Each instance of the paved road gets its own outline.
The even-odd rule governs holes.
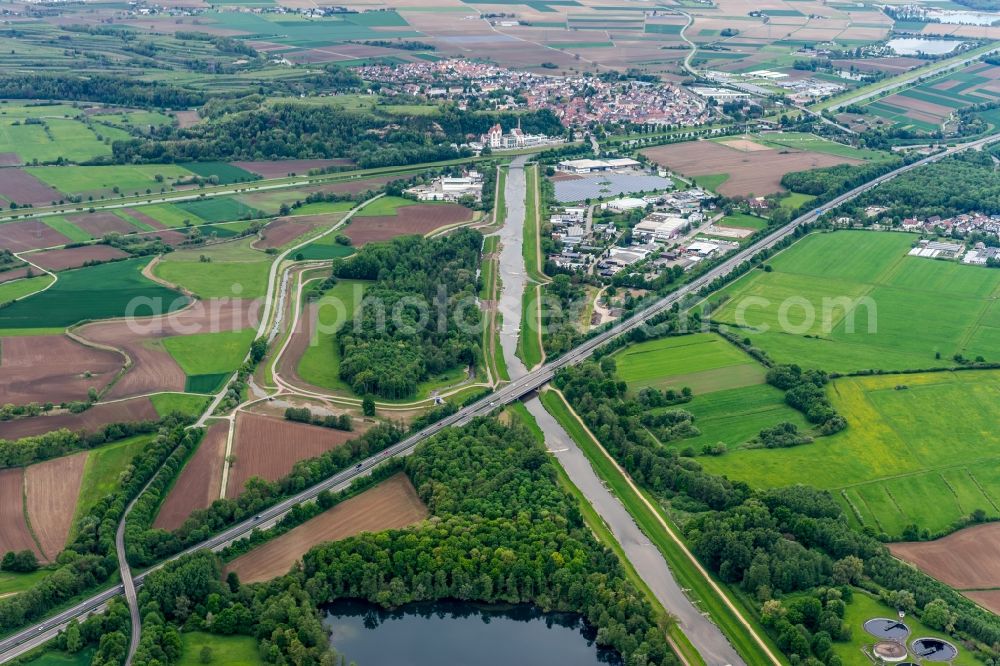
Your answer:
[[[676,618],[680,628],[709,666],[746,666],[744,662],[717,626],[700,612],[680,588],[661,553],[641,530],[617,497],[608,490],[594,471],[588,459],[558,422],[546,411],[536,396],[524,403],[544,433],[547,447],[555,456],[573,482],[607,524],[634,568],[666,610]]]
[[[527,157],[521,156],[511,162],[505,185],[505,197],[507,212],[504,225],[498,233],[501,246],[498,267],[502,287],[498,307],[502,319],[500,342],[510,380],[517,380],[528,374],[528,370],[516,353],[518,337],[520,333],[522,313],[522,300],[527,280],[523,252],[523,233],[526,216],[525,202],[526,196],[526,181],[524,169]]]
[[[603,344],[644,324],[647,319],[684,301],[717,278],[728,274],[736,267],[763,249],[770,248],[793,233],[799,226],[814,221],[823,211],[813,210],[747,247],[699,277],[646,308],[623,320],[558,358],[517,379],[488,396],[468,406],[360,463],[356,467],[337,474],[262,512],[259,516],[234,526],[224,532],[177,555],[173,559],[204,548],[217,549],[282,516],[298,503],[312,500],[322,491],[344,486],[356,477],[365,474],[388,457],[408,454],[421,442],[444,428],[463,425],[475,417],[487,415],[499,407],[515,401],[548,383],[559,369],[581,363]],[[8,661],[24,651],[24,645],[40,646],[39,637],[53,635],[70,619],[87,615],[121,592],[117,587],[97,594],[74,607],[0,641],[0,663]],[[970,148],[978,149],[1000,139],[1000,133],[951,148],[895,170],[837,197],[822,208],[826,210],[850,200],[886,181],[916,168]],[[140,585],[146,573],[136,576],[136,583]]]

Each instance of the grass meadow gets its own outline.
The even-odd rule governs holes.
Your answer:
[[[104,497],[113,491],[119,483],[120,475],[144,446],[152,441],[153,435],[138,435],[92,450],[87,454],[76,509],[74,524]]]
[[[350,387],[339,376],[340,353],[335,341],[336,331],[330,330],[339,323],[342,327],[344,315],[350,319],[362,300],[366,283],[361,281],[342,280],[325,293],[319,305],[317,315],[319,326],[325,329],[314,331],[309,345],[298,362],[297,372],[303,380],[316,386],[332,390],[351,391]],[[334,299],[345,306],[343,311],[334,305],[323,305],[323,300]],[[351,307],[351,313],[346,312],[347,307]]]
[[[154,268],[154,273],[160,278],[188,289],[202,298],[238,297],[243,298],[263,297],[266,287],[270,260],[268,256],[249,247],[250,240],[244,240],[221,244],[210,247],[178,251],[167,254]]]
[[[207,646],[212,650],[212,658],[210,663],[216,666],[252,666],[264,663],[259,654],[256,641],[253,637],[245,636],[224,636],[200,632],[184,632],[181,636],[183,650],[178,662],[178,666],[199,666],[205,663],[200,657],[202,649]]]
[[[163,342],[165,348],[185,373],[189,376],[230,373],[235,371],[241,364],[254,338],[255,331],[249,328],[239,331],[235,331],[176,336],[165,338]]]
[[[164,417],[172,413],[178,413],[195,416],[200,415],[207,405],[208,400],[205,396],[182,393],[163,393],[150,396],[151,401],[159,416]]]
[[[148,189],[158,192],[162,187],[169,187],[171,182],[179,178],[188,178],[193,175],[190,171],[180,166],[169,164],[149,164],[143,165],[98,166],[58,166],[30,167],[25,170],[43,182],[62,192],[69,194],[107,193],[118,187],[120,195],[131,195],[137,192],[143,193]],[[164,177],[162,183],[156,180],[157,175]]]
[[[738,330],[778,362],[837,371],[928,369],[952,365],[955,353],[971,359],[981,355],[988,361],[1000,361],[1000,272],[978,267],[906,256],[914,238],[907,234],[842,231],[808,236],[768,262],[773,272],[756,270],[725,288],[720,295],[729,298],[711,317],[717,322],[751,327]],[[788,326],[781,326],[783,313]],[[719,295],[709,300],[721,303]]]
[[[848,420],[848,428],[834,435],[817,439],[814,443],[786,449],[734,450],[720,457],[699,459],[708,470],[761,487],[780,487],[800,478],[807,469],[809,484],[832,491],[843,504],[850,519],[857,525],[868,525],[897,539],[908,524],[916,523],[934,533],[949,531],[953,523],[980,508],[993,518],[1000,518],[1000,431],[995,427],[1000,417],[1000,370],[974,370],[966,371],[837,378],[828,388],[832,404]]]

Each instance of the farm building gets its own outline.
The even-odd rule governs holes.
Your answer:
[[[963,244],[922,240],[907,254],[914,256],[925,258],[933,258],[952,259],[957,258],[964,248]]]

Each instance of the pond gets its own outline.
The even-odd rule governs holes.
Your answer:
[[[952,52],[965,42],[958,40],[938,40],[918,38],[898,38],[887,41],[887,46],[893,50],[897,55],[904,56],[910,56],[922,53],[929,55],[942,55]]]
[[[331,645],[350,662],[356,662],[360,666],[438,666],[442,664],[488,666],[506,666],[513,663],[522,666],[595,666],[604,664],[621,665],[617,652],[598,648],[594,642],[596,631],[585,624],[578,615],[563,613],[545,613],[530,605],[501,606],[449,601],[409,604],[391,612],[363,601],[342,600],[323,607],[325,625],[331,632]]]
[[[940,23],[947,24],[971,25],[984,26],[991,26],[1000,22],[1000,14],[996,13],[971,11],[932,10],[927,13],[929,18],[937,19]]]

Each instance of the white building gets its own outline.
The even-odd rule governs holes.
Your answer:
[[[631,197],[622,197],[602,204],[602,208],[616,212],[626,212],[632,210],[645,208],[647,204],[643,199]]]
[[[559,162],[558,170],[570,173],[579,174],[584,174],[607,171],[614,171],[628,169],[634,169],[640,166],[639,162],[633,159],[627,158],[595,159],[586,158],[582,159],[566,160]]]
[[[680,216],[661,213],[652,213],[636,225],[633,229],[633,234],[651,237],[655,242],[666,242],[676,237],[683,231],[689,228],[689,221]]]

